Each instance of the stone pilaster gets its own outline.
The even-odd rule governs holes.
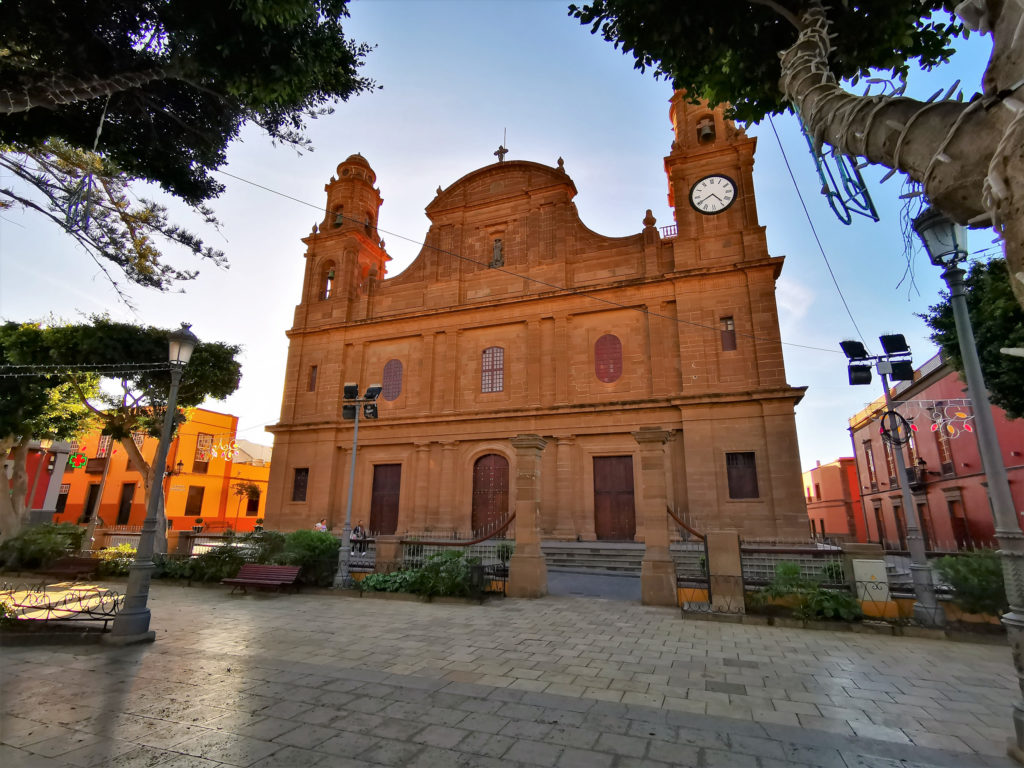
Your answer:
[[[557,508],[555,512],[556,526],[554,532],[554,538],[562,540],[573,540],[579,532],[579,527],[572,513],[578,506],[573,500],[573,483],[574,475],[572,471],[574,440],[570,437],[556,439],[556,479]]]
[[[538,435],[527,434],[514,437],[510,441],[517,453],[516,470],[516,549],[509,562],[508,596],[513,597],[540,597],[547,594],[547,573],[545,560],[540,548],[539,513],[541,470],[541,454],[547,442]]]
[[[668,549],[667,511],[667,489],[665,475],[664,445],[672,433],[663,430],[646,428],[633,433],[640,450],[641,496],[638,506],[644,530],[645,552],[642,563],[641,578],[642,602],[646,605],[663,605],[674,606],[678,604],[675,567]]]

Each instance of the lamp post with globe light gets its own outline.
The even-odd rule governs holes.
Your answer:
[[[156,455],[152,465],[154,473],[147,505],[147,513],[143,524],[135,560],[129,573],[124,605],[114,620],[109,642],[120,644],[151,641],[155,639],[155,632],[149,629],[151,613],[148,607],[148,597],[154,564],[153,556],[159,508],[162,498],[161,492],[176,408],[178,390],[183,372],[198,341],[197,337],[191,333],[189,325],[183,323],[181,328],[169,334],[169,356],[171,380],[164,421]]]
[[[974,413],[979,452],[988,487],[988,492],[995,525],[995,533],[1002,561],[1004,581],[1009,610],[1002,618],[1010,645],[1020,688],[1024,694],[1024,537],[1014,505],[976,346],[966,300],[964,271],[959,264],[967,258],[965,228],[955,223],[933,207],[929,207],[914,220],[913,226],[923,243],[932,264],[943,269],[942,276],[950,290],[950,299],[968,390]],[[1024,701],[1018,699],[1012,706],[1016,740],[1009,745],[1009,753],[1020,762],[1024,762]]]

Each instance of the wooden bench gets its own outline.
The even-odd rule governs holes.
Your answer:
[[[18,621],[59,622],[90,620],[103,622],[104,631],[124,605],[124,595],[113,590],[90,586],[73,586],[68,587],[40,586],[34,588],[14,587],[0,592],[0,602],[6,603]]]
[[[93,576],[99,563],[97,559],[85,556],[68,556],[59,559],[48,566],[39,568],[38,572],[46,576],[75,581],[81,578]]]
[[[223,579],[220,583],[233,585],[232,594],[239,587],[243,588],[243,593],[247,593],[247,586],[266,588],[276,587],[279,591],[286,586],[293,586],[297,588],[297,581],[301,568],[297,566],[267,565],[247,563],[242,566],[237,575],[233,578]]]

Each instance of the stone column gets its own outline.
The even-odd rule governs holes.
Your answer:
[[[412,503],[411,518],[408,528],[410,532],[418,534],[422,532],[426,525],[428,510],[429,476],[430,470],[430,443],[415,443],[415,478]]]
[[[455,453],[458,446],[457,441],[442,443],[441,476],[434,481],[440,485],[438,513],[434,525],[449,533],[460,528],[461,521],[456,518],[457,510],[455,509],[456,485]]]
[[[517,435],[509,440],[517,452],[516,471],[516,543],[515,551],[509,562],[508,596],[535,598],[547,595],[547,576],[546,563],[540,547],[539,512],[541,470],[541,454],[547,442],[539,436],[534,434]]]
[[[570,437],[559,437],[556,442],[556,479],[557,503],[554,533],[555,538],[562,540],[573,540],[579,532],[576,520],[578,505],[573,497],[573,478],[572,465],[574,440]]]
[[[718,613],[745,614],[744,590],[739,535],[734,531],[706,533],[707,563],[712,602],[712,611]]]
[[[668,547],[667,512],[667,491],[665,475],[664,444],[670,436],[669,432],[654,428],[644,428],[632,434],[640,447],[640,466],[642,494],[638,505],[644,528],[645,552],[642,563],[641,578],[642,603],[646,605],[659,605],[676,606],[678,602],[676,571]]]

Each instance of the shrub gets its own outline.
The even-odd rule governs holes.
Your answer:
[[[365,591],[394,592],[412,592],[412,587],[416,578],[416,570],[403,570],[389,573],[375,573],[369,574],[357,583],[360,590]]]
[[[479,563],[479,558],[466,558],[462,551],[445,551],[427,557],[422,567],[416,570],[411,591],[426,597],[449,596],[463,597],[471,595],[470,565]]]
[[[503,563],[507,564],[514,552],[515,547],[514,542],[502,542],[497,546],[496,551],[497,558]]]
[[[102,577],[128,574],[136,556],[136,548],[126,542],[116,546],[102,549],[97,556],[100,562],[97,568],[97,575]]]
[[[284,536],[284,550],[274,558],[277,563],[301,566],[300,579],[303,583],[321,586],[331,586],[336,570],[337,559],[340,543],[331,533],[311,530],[298,530]]]
[[[999,616],[1008,610],[1008,606],[1000,557],[997,552],[990,550],[983,550],[938,558],[933,563],[943,580],[954,589],[953,603],[966,612]]]
[[[847,592],[826,589],[818,582],[803,578],[799,563],[784,561],[776,564],[774,577],[771,583],[751,596],[751,605],[758,607],[766,605],[769,599],[782,599],[791,601],[794,616],[804,620],[820,618],[837,618],[847,621],[852,621],[861,617],[862,611],[858,600]],[[827,566],[822,572],[820,578],[824,579],[833,577]]]
[[[178,557],[162,554],[154,554],[154,565],[153,578],[184,579],[192,579],[192,559],[185,557]]]
[[[69,523],[62,523],[57,525],[47,524],[33,526],[26,528],[16,536],[0,544],[0,566],[8,570],[40,568],[49,564],[72,551],[80,550],[85,529]]]
[[[189,570],[191,580],[203,582],[212,582],[235,576],[246,561],[243,551],[238,547],[230,545],[224,545],[211,550],[191,559]]]
[[[18,622],[17,614],[13,606],[6,602],[0,601],[0,626],[13,626]]]

